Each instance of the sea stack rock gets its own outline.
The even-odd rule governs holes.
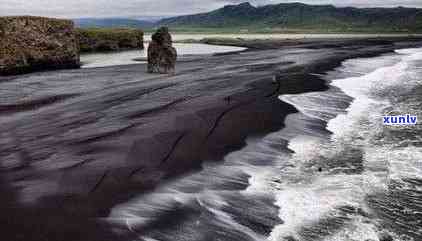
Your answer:
[[[176,49],[172,45],[172,38],[167,27],[163,27],[159,29],[158,28],[157,32],[152,35],[152,40],[148,48],[148,72],[150,73],[175,74],[175,65],[177,57],[177,53]]]
[[[74,25],[72,21],[39,17],[22,16],[20,17],[0,17],[0,75],[20,74],[37,70],[69,68],[76,68],[80,66],[79,51],[79,44],[74,29]]]

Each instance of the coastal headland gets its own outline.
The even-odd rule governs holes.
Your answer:
[[[39,70],[52,69],[77,68],[80,66],[79,57],[79,44],[74,29],[74,25],[72,21],[68,20],[28,16],[19,16],[15,17],[0,17],[0,75],[17,74],[25,73]]]
[[[136,49],[140,50],[144,49],[143,31],[135,28],[98,28],[76,29],[74,26],[74,22],[70,20],[30,16],[12,16],[8,17],[0,17],[0,75],[12,75],[21,74],[38,71],[50,70],[79,68],[81,64],[80,61],[80,53],[93,52],[102,52],[119,51],[132,49]]]

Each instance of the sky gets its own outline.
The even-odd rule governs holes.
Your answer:
[[[31,15],[66,18],[93,17],[132,17],[159,16],[172,16],[190,14],[210,11],[228,4],[238,4],[246,0],[0,0],[0,16],[9,15]],[[422,0],[253,0],[249,2],[256,6],[286,2],[301,2],[309,4],[332,4],[338,6],[373,7],[394,7],[398,6],[422,8]]]

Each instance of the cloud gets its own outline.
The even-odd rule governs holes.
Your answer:
[[[124,17],[147,16],[170,16],[197,13],[209,11],[223,6],[227,4],[238,4],[246,0],[1,0],[0,5],[0,15],[35,15],[55,17]],[[250,2],[255,5],[275,4],[282,2],[296,2],[298,1],[310,4],[331,4],[339,6],[374,7],[390,7],[395,6],[422,7],[422,0],[322,0],[251,0]]]

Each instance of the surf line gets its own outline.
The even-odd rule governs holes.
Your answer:
[[[418,120],[417,116],[416,116],[408,114],[406,115],[391,116],[389,115],[383,116],[383,124],[386,125],[416,125]]]

